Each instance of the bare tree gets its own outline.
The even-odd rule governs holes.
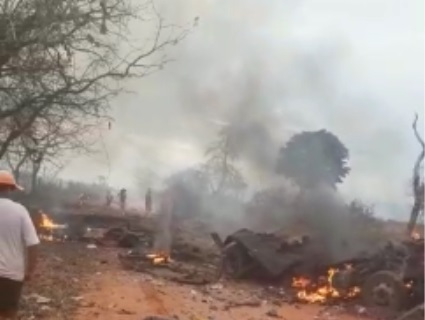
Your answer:
[[[210,146],[206,151],[207,160],[203,168],[209,178],[210,188],[212,194],[216,194],[225,193],[229,191],[238,194],[246,188],[246,184],[241,173],[236,167],[235,162],[238,158],[238,153],[234,137],[231,126],[225,126],[219,132],[218,139],[210,145]]]
[[[422,178],[421,170],[421,166],[423,162],[425,155],[425,144],[423,139],[420,135],[417,128],[418,115],[416,113],[412,126],[414,134],[422,149],[414,165],[413,170],[413,175],[412,186],[414,198],[414,202],[412,208],[408,225],[408,235],[412,234],[416,224],[418,218],[421,213],[423,214],[424,208],[424,182]]]
[[[54,109],[64,112],[65,109],[80,113],[80,119],[103,116],[107,111],[109,98],[121,91],[123,80],[135,77],[142,77],[162,68],[168,59],[164,52],[165,47],[176,44],[186,36],[188,29],[166,24],[155,8],[153,2],[145,1],[137,6],[131,4],[136,2],[121,0],[5,0],[0,5],[0,128],[0,159],[4,156],[11,144],[27,130],[44,112]],[[130,27],[136,24],[144,30],[155,25],[152,38],[143,40],[140,46],[135,46],[136,41],[130,38]]]
[[[22,166],[31,173],[31,188],[34,192],[37,187],[38,176],[42,167],[47,168],[51,171],[55,169],[61,169],[63,166],[63,157],[69,153],[77,154],[82,152],[87,153],[95,150],[91,147],[95,143],[99,126],[98,119],[94,117],[93,122],[83,121],[78,116],[78,114],[66,113],[53,114],[54,108],[34,122],[31,127],[24,131],[15,142],[6,154],[6,159],[18,180]]]

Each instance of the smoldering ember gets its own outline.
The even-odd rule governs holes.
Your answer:
[[[0,10],[0,228],[0,319],[93,320],[268,320],[415,320],[424,319],[424,212],[423,67],[423,55],[422,0],[413,0],[403,9],[394,0],[387,3],[346,0],[343,7],[332,1],[295,3],[287,0],[217,1],[181,0],[170,1],[82,0],[2,0]],[[20,204],[26,208],[41,244],[35,245],[35,233]]]

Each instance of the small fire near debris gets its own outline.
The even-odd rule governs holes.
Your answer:
[[[421,236],[419,232],[415,231],[413,233],[412,231],[411,237],[413,240],[417,240],[421,239]]]
[[[151,253],[146,255],[146,258],[150,260],[154,265],[160,265],[167,264],[171,262],[171,258],[170,257],[167,253],[163,252],[159,252],[157,253]]]
[[[56,224],[49,216],[49,215],[42,211],[39,212],[40,216],[40,222],[38,226],[38,227],[40,231],[40,235],[39,235],[42,240],[49,241],[54,241],[55,239],[55,230],[64,229],[66,228],[66,225]]]
[[[334,268],[330,268],[327,272],[327,276],[322,277],[315,281],[307,277],[294,277],[292,280],[292,288],[296,290],[296,295],[299,300],[304,302],[311,303],[324,303],[330,300],[341,299],[348,299],[356,297],[360,294],[360,287],[353,287],[343,291],[337,289],[332,285],[334,276],[338,269]],[[347,264],[346,269],[351,268],[351,266]]]

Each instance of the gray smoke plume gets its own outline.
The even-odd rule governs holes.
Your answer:
[[[304,222],[314,239],[323,246],[334,260],[339,261],[351,258],[364,251],[370,249],[371,244],[376,245],[376,243],[371,242],[365,237],[368,226],[355,224],[350,214],[346,204],[338,193],[331,189],[323,186],[319,189],[304,191],[300,206],[302,211],[296,213],[303,217]]]
[[[156,215],[156,232],[155,232],[153,248],[154,252],[163,254],[170,255],[171,251],[172,240],[173,226],[172,224],[173,220],[173,208],[172,195],[169,190],[164,190],[159,196],[159,206],[158,211]]]
[[[273,153],[294,133],[304,130],[328,129],[342,139],[350,150],[353,171],[341,189],[347,195],[364,199],[368,202],[377,202],[402,207],[409,202],[405,193],[410,175],[411,163],[416,154],[416,145],[410,133],[411,117],[414,109],[421,110],[423,105],[423,36],[421,17],[417,13],[423,11],[423,1],[418,0],[401,9],[395,0],[369,2],[347,1],[343,7],[333,1],[320,2],[239,0],[230,2],[186,0],[166,1],[160,0],[157,7],[167,21],[184,24],[199,15],[198,25],[184,42],[180,43],[169,55],[176,60],[160,73],[134,83],[130,89],[136,94],[119,96],[113,103],[117,120],[105,138],[110,157],[109,182],[118,186],[136,184],[133,172],[146,169],[154,172],[158,180],[176,171],[195,165],[204,160],[203,152],[222,124],[236,126],[242,155],[240,161],[250,184],[259,187],[267,186],[275,178],[273,174],[267,174],[273,166]],[[100,170],[109,171],[105,161],[96,159],[96,163],[78,162],[68,171],[70,176],[87,168],[80,176],[88,178]],[[365,21],[364,17],[382,11],[381,16]],[[138,191],[129,190],[129,198]]]

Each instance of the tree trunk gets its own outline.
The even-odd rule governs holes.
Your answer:
[[[17,181],[19,182],[21,170],[21,168],[27,159],[28,156],[27,155],[23,157],[22,158],[17,164],[13,170],[14,176],[16,180]]]
[[[38,176],[41,166],[42,160],[42,156],[41,156],[34,161],[33,162],[33,166],[31,176],[31,192],[32,194],[36,194],[37,193],[38,185]]]
[[[414,203],[414,204],[412,208],[408,225],[408,234],[411,235],[415,228],[419,216],[424,209],[424,194],[423,196],[424,190],[424,185],[422,184],[415,190]]]
[[[420,214],[424,209],[424,181],[421,182],[421,170],[420,172],[421,164],[425,157],[425,144],[417,129],[418,116],[416,113],[412,126],[414,134],[422,149],[414,165],[413,172],[413,182],[412,186],[414,198],[414,201],[410,216],[409,222],[407,226],[408,235],[411,236],[414,229],[416,225],[417,220]]]

